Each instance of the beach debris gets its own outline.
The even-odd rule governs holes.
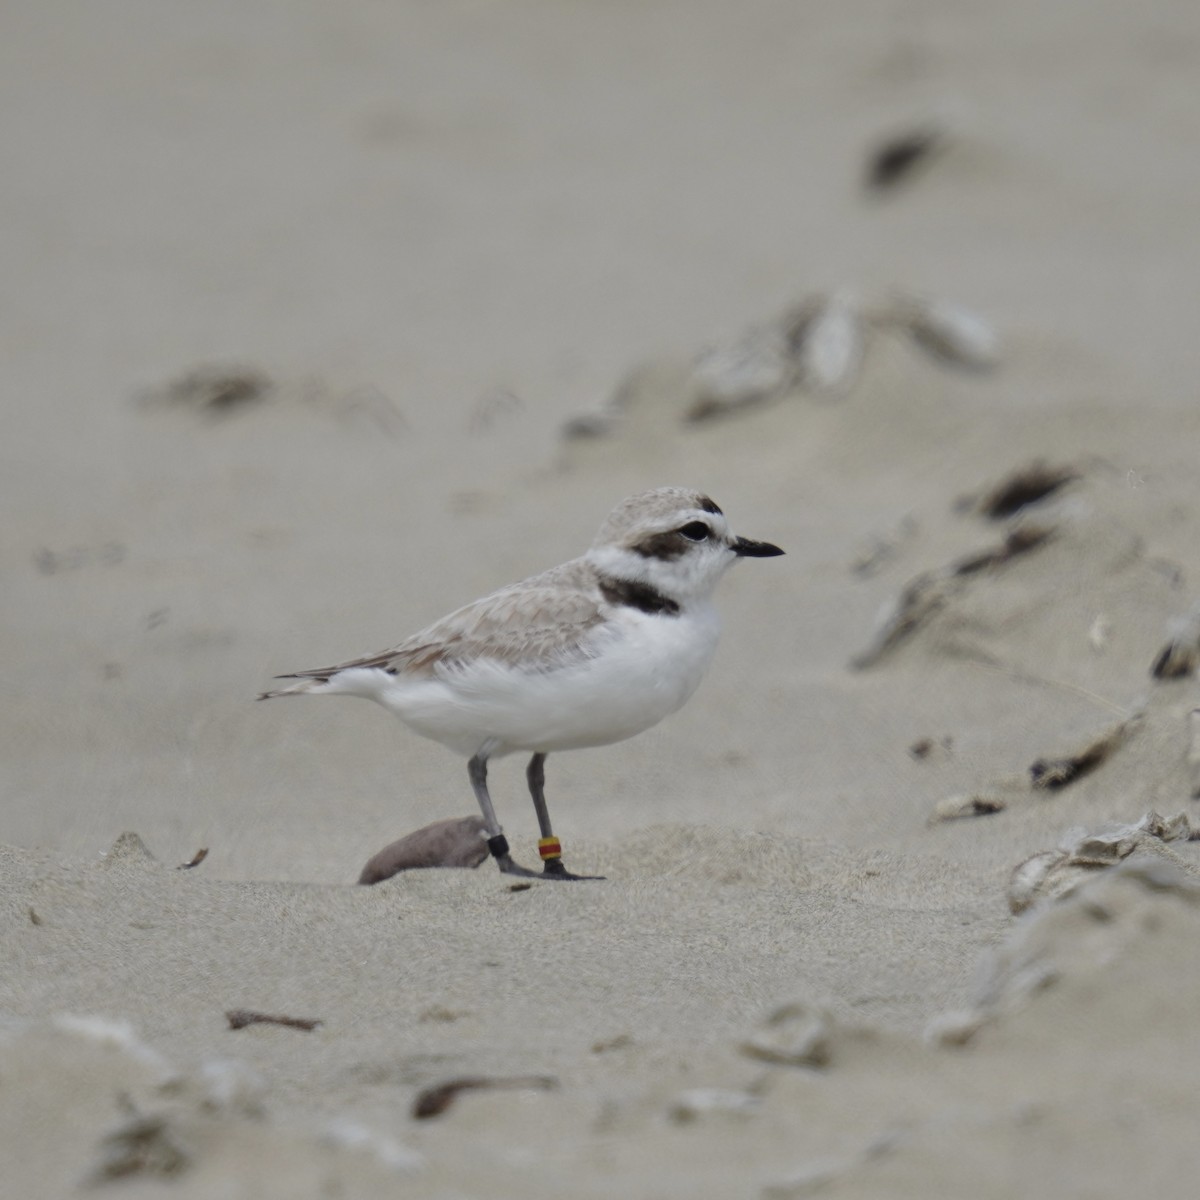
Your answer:
[[[774,399],[794,385],[798,371],[785,330],[777,324],[752,327],[729,344],[715,346],[697,356],[692,371],[693,400],[685,419],[695,422]]]
[[[190,1164],[192,1157],[166,1115],[134,1113],[104,1137],[100,1146],[99,1161],[90,1173],[87,1181],[93,1186],[139,1175],[163,1178],[172,1178],[182,1173]]]
[[[200,865],[206,858],[209,852],[208,847],[203,847],[196,852],[191,859],[185,862],[178,864],[176,869],[181,870],[185,870],[192,869]]]
[[[1052,759],[1040,758],[1030,765],[1029,772],[1032,785],[1035,789],[1058,790],[1067,786],[1093,771],[1111,757],[1140,723],[1142,713],[1137,712],[1107,729],[1074,754]]]
[[[919,168],[927,167],[938,153],[946,147],[946,133],[940,128],[931,124],[923,124],[894,132],[884,137],[867,152],[862,183],[866,190],[877,193],[887,192],[910,180]]]
[[[761,1061],[790,1066],[823,1067],[830,1062],[833,1025],[827,1010],[808,1002],[800,1001],[784,1005],[771,1012],[757,1030],[739,1046],[742,1053]]]
[[[481,816],[467,816],[434,822],[390,844],[373,856],[362,869],[358,882],[363,885],[373,885],[406,870],[442,867],[477,868],[488,855],[485,824]]]
[[[566,420],[562,427],[562,436],[568,440],[586,440],[598,438],[612,433],[618,424],[619,417],[617,413],[606,409],[600,409],[578,414]]]
[[[418,1170],[424,1166],[425,1160],[419,1153],[388,1136],[374,1131],[349,1118],[335,1118],[319,1132],[319,1140],[330,1146],[353,1152],[369,1154],[385,1167],[398,1172],[410,1172]]]
[[[860,670],[873,666],[924,625],[945,606],[958,589],[953,576],[937,571],[922,573],[904,585],[896,599],[883,607],[876,620],[876,631],[867,648],[851,660],[852,668]]]
[[[450,1009],[442,1005],[433,1005],[423,1010],[418,1016],[418,1021],[422,1023],[439,1023],[443,1024],[452,1023],[471,1015],[470,1010],[460,1010]]]
[[[532,890],[533,884],[527,882],[525,883],[517,883],[509,885],[508,891],[514,893],[528,891]]]
[[[368,384],[354,387],[343,393],[309,393],[309,400],[319,397],[338,422],[347,428],[361,431],[372,437],[384,436],[395,441],[408,432],[409,423],[403,411],[393,398],[376,385]]]
[[[622,1033],[609,1038],[594,1042],[590,1048],[593,1054],[601,1054],[627,1048],[634,1044],[634,1039],[630,1033]]]
[[[910,542],[916,537],[919,526],[912,514],[905,514],[893,527],[880,533],[876,533],[867,538],[851,563],[850,568],[853,573],[862,578],[868,578],[876,574]]]
[[[1200,826],[1193,825],[1187,814],[1182,812],[1168,819],[1151,809],[1133,824],[1111,826],[1097,832],[1074,831],[1066,836],[1058,849],[1039,852],[1018,864],[1011,874],[1007,891],[1008,908],[1015,914],[1023,912],[1037,900],[1058,898],[1073,892],[1086,878],[1097,870],[1110,867],[1126,859],[1136,850],[1150,841],[1165,843],[1200,839]]]
[[[1191,710],[1188,717],[1189,737],[1186,760],[1191,799],[1200,799],[1200,708]]]
[[[978,499],[968,500],[966,504],[981,515],[991,520],[1004,520],[1014,515],[1027,506],[1037,503],[1055,494],[1068,485],[1080,479],[1081,475],[1075,468],[1063,465],[1053,466],[1039,459],[1017,469],[985,491]]]
[[[1152,837],[1143,828],[1136,834],[1134,851],[1109,867],[1082,864],[1064,871],[1055,865],[1092,835],[1077,833],[1069,836],[1059,850],[1043,852],[1021,864],[1014,873],[1027,886],[1034,885],[1028,894],[1009,897],[1014,912],[1026,914],[984,959],[972,1003],[968,1008],[939,1015],[926,1025],[925,1040],[933,1046],[962,1047],[1003,1014],[1022,1008],[1034,997],[1072,975],[1092,975],[1106,971],[1135,941],[1154,935],[1160,923],[1152,918],[1155,894],[1169,893],[1193,904],[1200,903],[1200,883],[1188,874],[1184,864],[1164,846],[1155,851]],[[1110,829],[1101,835],[1105,845],[1123,848],[1126,831],[1143,824],[1150,828],[1163,820],[1150,813],[1134,826]],[[1092,859],[1094,849],[1084,849],[1083,858]],[[1032,905],[1053,896],[1055,903]]]
[[[1194,824],[1186,812],[1181,812],[1170,818],[1165,818],[1150,809],[1133,828],[1143,833],[1164,842],[1200,840],[1200,825]]]
[[[605,400],[598,406],[580,413],[566,421],[562,428],[562,435],[569,440],[584,440],[597,438],[613,433],[619,426],[632,403],[644,394],[652,394],[657,390],[655,384],[658,371],[653,365],[642,365],[627,372]]]
[[[198,1094],[198,1102],[201,1109],[211,1114],[223,1113],[256,1118],[262,1117],[265,1112],[266,1083],[262,1076],[245,1063],[232,1059],[214,1059],[202,1063],[193,1078]]]
[[[1023,521],[1009,530],[1003,542],[957,560],[945,567],[922,573],[905,584],[896,600],[884,606],[877,620],[876,631],[868,647],[851,661],[852,668],[861,669],[874,665],[926,623],[958,593],[965,578],[1002,566],[1044,544],[1056,533],[1055,526]]]
[[[246,1009],[230,1009],[224,1013],[231,1030],[239,1030],[254,1024],[272,1024],[305,1031],[313,1031],[324,1023],[319,1019],[297,1018],[284,1015],[274,1015]]]
[[[1110,621],[1102,614],[1097,614],[1089,628],[1087,639],[1090,647],[1096,654],[1103,654],[1107,649],[1110,638]]]
[[[816,296],[802,303],[784,317],[784,335],[799,385],[807,391],[820,394],[843,395],[850,389],[858,375],[864,355],[866,330],[860,307],[853,298],[844,293],[836,292],[826,296]]]
[[[63,550],[56,551],[44,546],[37,549],[32,556],[34,565],[40,574],[51,576],[62,572],[99,567],[110,568],[120,565],[128,554],[127,546],[119,542],[109,541],[97,547],[73,546]]]
[[[1008,800],[998,794],[978,793],[952,795],[941,800],[936,804],[930,818],[932,823],[942,822],[993,814],[1003,811],[1007,808]]]
[[[683,1091],[671,1102],[668,1112],[669,1118],[679,1124],[689,1124],[709,1116],[749,1116],[761,1105],[761,1098],[750,1091],[715,1088],[698,1088]]]
[[[953,739],[947,735],[939,739],[935,739],[927,736],[919,738],[909,745],[908,750],[910,757],[917,761],[928,761],[950,755],[953,744]]]
[[[463,1092],[475,1090],[506,1089],[524,1089],[549,1090],[559,1087],[556,1077],[531,1075],[503,1077],[469,1076],[456,1078],[422,1089],[415,1098],[411,1113],[413,1119],[428,1119],[444,1114]]]
[[[952,574],[957,577],[965,576],[1007,564],[1012,560],[1037,548],[1053,537],[1056,531],[1054,526],[1027,521],[1022,521],[1009,530],[1002,543],[956,561],[950,568]]]
[[[145,392],[141,398],[144,403],[173,405],[211,414],[225,414],[264,399],[274,386],[269,376],[260,370],[244,365],[205,364],[195,367],[162,386]]]
[[[956,303],[899,289],[890,290],[881,300],[868,301],[844,288],[809,293],[779,314],[702,350],[693,360],[683,382],[675,374],[649,364],[629,372],[606,401],[563,422],[562,436],[573,441],[608,436],[617,430],[633,403],[684,394],[683,422],[698,423],[775,402],[794,392],[839,397],[850,392],[858,378],[875,332],[893,332],[940,364],[982,373],[999,365],[1002,351],[997,333],[981,316]]]
[[[1194,674],[1200,659],[1200,601],[1183,616],[1175,619],[1168,628],[1169,639],[1156,657],[1151,667],[1151,676],[1161,680],[1172,680],[1188,677]]]
[[[26,908],[31,925],[40,926],[44,924],[43,918],[39,915],[34,907],[31,905]]]
[[[468,423],[469,430],[472,435],[479,435],[491,432],[494,428],[519,414],[525,405],[517,394],[507,388],[497,387],[486,392],[476,401],[471,410]]]
[[[895,329],[907,337],[919,348],[943,364],[978,372],[987,372],[998,366],[1000,359],[1000,342],[994,330],[981,316],[958,304],[913,293],[898,291],[868,315],[875,327]]]
[[[858,304],[845,293],[810,295],[774,322],[753,327],[732,342],[709,349],[697,357],[692,373],[693,400],[685,419],[695,422],[776,399],[795,387],[814,393],[843,393],[851,386],[860,368],[864,347],[864,327]]]
[[[1051,887],[1050,878],[1052,870],[1066,860],[1066,854],[1062,851],[1043,851],[1029,857],[1017,865],[1011,873],[1007,891],[1007,899],[1010,911],[1015,914],[1022,912],[1041,896],[1059,894]]]
[[[892,1128],[880,1133],[855,1154],[816,1160],[799,1168],[783,1179],[765,1186],[762,1192],[763,1200],[796,1200],[819,1193],[837,1180],[865,1164],[894,1152],[902,1143],[906,1135],[901,1128]]]

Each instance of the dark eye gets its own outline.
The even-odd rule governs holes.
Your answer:
[[[703,522],[699,521],[695,521],[687,524],[680,528],[678,532],[691,541],[700,542],[709,538],[711,534],[711,529]]]

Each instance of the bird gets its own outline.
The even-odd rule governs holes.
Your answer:
[[[627,497],[610,512],[585,554],[466,604],[387,650],[337,664],[276,676],[295,683],[259,694],[260,700],[297,695],[351,695],[373,700],[395,714],[407,727],[467,758],[469,780],[483,818],[482,838],[503,874],[563,881],[596,878],[567,872],[546,806],[544,765],[548,754],[615,743],[642,733],[682,707],[698,687],[716,649],[721,625],[711,595],[728,568],[741,559],[782,556],[779,546],[734,535],[721,508],[703,492],[681,487],[659,487]],[[487,787],[488,762],[518,752],[531,754],[525,774],[540,828],[541,873],[515,863]]]

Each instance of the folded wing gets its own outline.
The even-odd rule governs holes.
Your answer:
[[[330,666],[292,673],[278,677],[324,681],[350,668],[377,668],[394,674],[432,675],[435,671],[465,667],[482,659],[535,671],[549,671],[592,657],[595,629],[603,620],[602,599],[584,590],[565,589],[561,586],[532,586],[528,583],[493,593],[446,616],[391,649]]]

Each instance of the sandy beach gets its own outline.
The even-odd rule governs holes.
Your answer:
[[[1179,0],[991,8],[859,0],[823,9],[769,2],[280,4],[18,3],[8,5],[0,55],[5,404],[0,648],[8,679],[0,728],[0,1163],[14,1196],[405,1197],[1189,1197],[1195,1194],[1200,960],[1200,405],[1200,215],[1200,16]],[[523,886],[493,869],[423,869],[360,887],[359,871],[382,847],[432,822],[476,813],[464,762],[371,704],[313,697],[255,705],[273,675],[384,648],[473,597],[580,554],[621,497],[666,483],[703,489],[740,534],[780,544],[787,557],[738,565],[717,592],[725,629],[712,671],[684,710],[631,742],[551,757],[547,796],[571,866],[604,882]],[[517,858],[535,861],[537,826],[517,756],[492,764],[492,794]]]

